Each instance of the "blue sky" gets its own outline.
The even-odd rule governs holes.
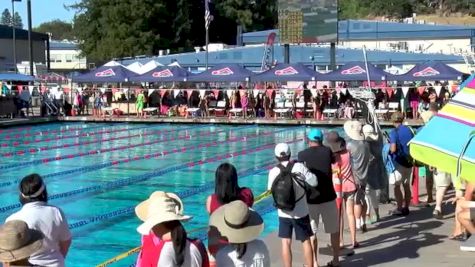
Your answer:
[[[56,19],[62,19],[60,20],[71,22],[74,16],[74,11],[72,10],[67,11],[64,7],[64,5],[70,5],[75,3],[80,0],[31,0],[32,6],[32,23],[33,27],[37,26],[42,23]],[[15,2],[15,11],[19,13],[23,20],[24,28],[27,28],[27,21],[26,0],[22,0],[21,2]],[[11,0],[0,0],[0,14],[6,8],[11,11]]]

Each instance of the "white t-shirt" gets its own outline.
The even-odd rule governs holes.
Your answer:
[[[247,243],[246,251],[241,259],[237,259],[237,252],[233,245],[227,245],[218,251],[216,258],[216,265],[218,266],[233,267],[231,266],[240,267],[270,267],[270,258],[268,249],[264,242],[260,240],[255,240]]]
[[[162,245],[159,251],[159,260],[157,266],[160,267],[175,267],[175,252],[173,246],[173,241],[161,241],[162,243],[158,246]],[[187,240],[185,251],[186,251],[184,263],[183,263],[182,267],[202,267],[203,258],[198,247],[194,244]]]
[[[20,220],[26,222],[30,229],[31,228],[40,231],[44,234],[43,246],[41,250],[30,257],[29,262],[35,265],[50,267],[64,267],[65,265],[64,258],[60,251],[59,246],[59,241],[66,241],[71,239],[71,235],[66,218],[63,213],[58,207],[50,206],[43,202],[32,202],[24,205],[22,209],[8,217],[5,221]]]
[[[306,196],[302,197],[305,193],[304,189],[301,186],[294,182],[294,187],[296,199],[301,198],[295,205],[294,211],[285,211],[278,209],[278,216],[285,218],[292,218],[296,219],[304,217],[309,214],[307,205]],[[303,163],[296,162],[292,169],[292,173],[298,173],[302,174],[308,184],[312,186],[317,186],[317,180],[315,175],[311,172],[308,169]],[[268,184],[267,189],[270,190],[274,181],[280,173],[280,169],[278,167],[274,167],[274,168],[270,170],[268,178]],[[288,162],[282,162],[282,165],[287,166]]]

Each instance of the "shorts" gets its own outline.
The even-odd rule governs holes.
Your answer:
[[[411,179],[412,173],[412,168],[410,168],[404,167],[398,164],[396,164],[394,173],[389,174],[389,183],[392,185],[409,184]]]
[[[311,225],[313,233],[316,234],[318,230],[319,221],[321,216],[324,226],[325,232],[330,234],[339,232],[339,218],[337,206],[335,200],[319,204],[308,204],[309,211],[311,220]]]
[[[345,201],[354,201],[355,199],[356,193],[357,191],[355,190],[353,191],[347,192],[343,192],[342,196]]]
[[[295,230],[295,239],[302,242],[310,238],[313,234],[312,229],[310,225],[310,219],[308,215],[301,218],[296,219],[292,218],[279,217],[279,231],[278,236],[281,238],[292,239],[292,234]]]
[[[366,198],[366,186],[361,186],[356,190],[355,199],[355,204],[359,205],[363,205],[367,202],[365,200]]]
[[[435,171],[434,174],[434,178],[435,186],[438,187],[448,187],[451,183],[452,182],[451,175],[447,173],[443,172]]]

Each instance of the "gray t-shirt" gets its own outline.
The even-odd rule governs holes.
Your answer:
[[[350,153],[351,164],[352,168],[352,172],[356,183],[362,185],[366,185],[368,177],[368,173],[370,162],[375,158],[371,155],[369,144],[365,141],[357,141],[351,140],[347,145],[347,149]]]

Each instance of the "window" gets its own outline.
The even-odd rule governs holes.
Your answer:
[[[67,63],[71,63],[73,59],[73,55],[69,54],[67,55],[66,56],[66,61]]]
[[[60,63],[62,62],[61,55],[53,54],[51,54],[50,57],[50,62],[55,63]]]

